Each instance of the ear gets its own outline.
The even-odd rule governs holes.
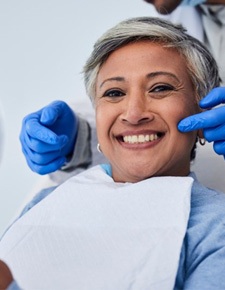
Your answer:
[[[198,130],[197,134],[198,138],[198,143],[199,141],[200,145],[204,146],[206,142],[205,138],[204,137],[203,131],[202,130]]]
[[[197,132],[197,134],[198,138],[203,139],[204,139],[204,137],[203,130],[199,129]]]

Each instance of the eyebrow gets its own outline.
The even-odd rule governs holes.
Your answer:
[[[169,72],[163,71],[155,71],[157,72],[152,72],[146,75],[146,77],[147,79],[154,78],[158,76],[162,76],[162,75],[171,77],[177,81],[179,82],[179,80],[175,74]],[[99,87],[101,88],[106,82],[114,81],[123,82],[125,81],[125,78],[123,77],[117,76],[119,77],[115,77],[109,78],[105,80],[101,83]]]
[[[171,77],[175,79],[179,82],[179,81],[178,77],[174,74],[169,72],[163,71],[156,71],[158,72],[154,72],[147,74],[147,78],[152,78],[163,75]]]
[[[120,76],[116,77],[109,78],[105,80],[101,83],[99,87],[101,88],[106,82],[111,81],[119,81],[120,82],[125,81],[125,78],[123,77],[118,77]]]

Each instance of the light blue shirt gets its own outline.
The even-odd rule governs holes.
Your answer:
[[[6,290],[22,290],[16,282],[17,281],[13,281],[7,288]]]

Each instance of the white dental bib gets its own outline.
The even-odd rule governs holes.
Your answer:
[[[99,165],[85,172],[72,178],[60,186],[51,194],[35,206],[13,225],[5,235],[0,244],[0,258],[6,261],[12,270],[15,279],[23,289],[47,289],[53,290],[60,289],[97,290],[124,290],[128,289],[137,290],[162,290],[173,289],[178,266],[180,253],[188,222],[190,207],[190,195],[193,181],[192,177],[156,177],[137,183],[115,183],[103,170]]]

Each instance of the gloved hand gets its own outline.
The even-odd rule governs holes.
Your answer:
[[[53,172],[61,168],[65,164],[68,155],[72,154],[75,145],[78,127],[78,120],[76,116],[67,104],[62,101],[56,101],[36,112],[29,114],[23,119],[22,128],[20,134],[20,141],[22,146],[22,150],[29,166],[34,172],[41,174],[45,174]]]
[[[205,139],[209,142],[214,142],[213,147],[215,152],[220,155],[225,155],[225,106],[221,106],[211,110],[205,111],[195,115],[187,117],[179,122],[178,127],[179,131],[184,132],[188,132],[194,130],[203,129]],[[209,109],[215,106],[225,103],[225,87],[220,87],[212,90],[205,98],[201,100],[199,104],[201,108],[205,109]]]

